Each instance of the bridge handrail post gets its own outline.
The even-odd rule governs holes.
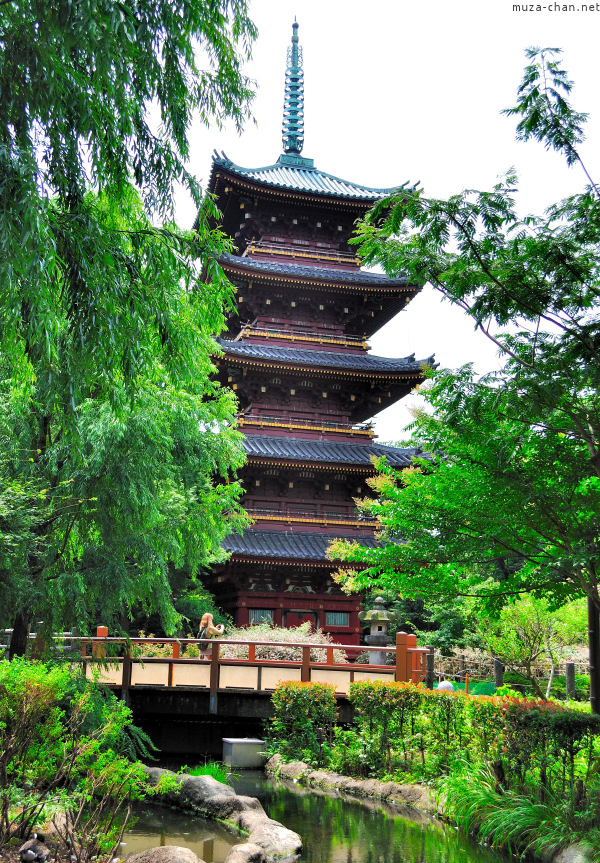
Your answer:
[[[302,655],[301,678],[301,682],[310,682],[310,646],[302,645]]]
[[[97,659],[105,659],[106,655],[106,648],[97,642],[97,641],[93,641],[92,656]],[[108,627],[104,626],[97,626],[96,639],[106,639],[108,636]]]
[[[209,714],[217,714],[217,696],[219,673],[220,646],[218,640],[213,640],[211,652],[210,679],[209,686],[210,690],[209,701]]]
[[[417,683],[419,679],[419,668],[417,663],[420,658],[419,654],[417,652],[417,639],[415,634],[407,634],[406,638],[407,648],[407,668],[406,681],[410,682]]]
[[[129,690],[131,685],[132,669],[132,653],[130,645],[126,644],[124,650],[122,668],[121,695],[121,699],[129,706]]]
[[[407,643],[407,633],[403,632],[396,632],[396,665],[395,678],[396,682],[402,681],[406,681],[407,677],[406,675]]]
[[[168,661],[168,679],[167,684],[169,687],[173,686],[174,666],[173,660],[180,658],[180,643],[177,641],[173,641],[172,646],[172,656],[170,661]]]

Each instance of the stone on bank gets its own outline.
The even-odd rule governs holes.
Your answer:
[[[255,798],[236,794],[233,788],[220,782],[209,776],[193,776],[182,774],[177,788],[164,794],[162,798],[164,802],[176,808],[201,814],[220,821],[228,826],[249,834],[247,842],[233,846],[226,859],[226,863],[260,863],[264,860],[278,860],[295,857],[302,852],[302,843],[298,834],[268,817],[259,801]],[[175,776],[174,772],[154,767],[145,767],[148,784],[155,787],[164,774]],[[197,863],[198,858],[190,851],[195,860],[133,860],[137,855],[129,855],[126,863]]]

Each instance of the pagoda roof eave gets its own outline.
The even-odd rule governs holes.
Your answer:
[[[340,374],[353,377],[368,377],[380,379],[422,378],[424,366],[434,366],[434,356],[420,360],[415,360],[414,354],[404,358],[396,359],[356,354],[351,355],[324,351],[316,349],[301,349],[249,343],[243,341],[231,342],[218,337],[217,341],[228,361],[254,366],[258,366],[326,374]]]
[[[299,562],[316,565],[326,565],[332,568],[336,567],[336,562],[327,558],[326,551],[331,543],[341,538],[357,539],[366,547],[376,547],[380,544],[375,538],[368,536],[342,536],[300,531],[288,531],[247,528],[242,534],[231,534],[223,541],[223,548],[231,553],[231,560],[265,560],[269,562],[276,560],[281,564],[293,564]]]
[[[306,265],[302,264],[258,260],[246,257],[227,254],[220,257],[218,262],[225,271],[233,270],[243,273],[249,273],[254,278],[263,278],[269,280],[293,281],[316,284],[328,287],[338,284],[344,287],[355,286],[362,292],[366,289],[388,289],[401,290],[412,294],[421,290],[420,286],[408,283],[404,276],[392,278],[384,274],[366,272],[359,270],[337,270],[333,268]]]
[[[292,194],[350,203],[363,207],[370,207],[377,201],[399,188],[408,187],[408,181],[398,187],[374,188],[347,181],[308,165],[295,166],[279,162],[258,168],[245,168],[234,163],[224,153],[218,154],[215,150],[209,188],[214,192],[219,169],[226,171],[229,176],[254,187],[281,193],[285,196]]]
[[[422,451],[415,447],[408,448],[392,447],[377,443],[361,444],[344,442],[311,440],[306,438],[270,436],[252,433],[245,435],[244,446],[249,462],[308,465],[334,469],[356,470],[362,473],[374,471],[373,460],[384,456],[392,467],[403,468],[411,466],[413,457],[422,455]]]

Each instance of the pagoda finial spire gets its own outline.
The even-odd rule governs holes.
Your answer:
[[[298,32],[298,24],[295,18],[292,28],[292,37],[291,44],[287,50],[287,61],[285,79],[285,90],[282,133],[284,154],[300,154],[303,148],[304,136],[304,78],[302,64],[302,49],[299,45]]]

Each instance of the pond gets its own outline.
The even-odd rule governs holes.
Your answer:
[[[359,802],[349,797],[323,793],[286,783],[271,781],[259,772],[245,771],[234,783],[237,793],[258,797],[269,816],[301,835],[305,849],[300,860],[309,863],[499,863],[502,858],[462,836],[453,828],[432,821],[421,815],[376,801]],[[137,823],[124,836],[123,854],[161,845],[172,844],[191,848],[205,863],[223,863],[230,847],[241,840],[214,822],[158,806],[144,805],[136,810]]]

